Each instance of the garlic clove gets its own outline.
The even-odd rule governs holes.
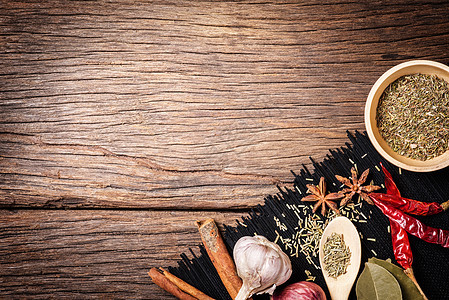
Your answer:
[[[289,258],[281,249],[277,244],[271,242],[263,236],[247,236],[241,238],[236,244],[234,248],[234,260],[236,264],[238,276],[243,279],[243,285],[235,300],[244,300],[255,294],[269,293],[271,295],[277,286],[288,280],[291,275],[291,263]]]

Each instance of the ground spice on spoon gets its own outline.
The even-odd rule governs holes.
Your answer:
[[[324,255],[324,259],[323,260],[324,264],[324,268],[330,277],[336,278],[341,275],[345,274],[350,263],[351,252],[344,242],[344,238],[343,234],[338,234],[334,232],[327,239],[324,245],[323,251]]]

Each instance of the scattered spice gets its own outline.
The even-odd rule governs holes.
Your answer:
[[[286,204],[287,208],[292,211],[297,218],[297,222],[298,226],[294,228],[295,232],[290,234],[284,230],[287,226],[276,217],[273,217],[277,230],[274,230],[276,237],[274,242],[279,244],[291,257],[298,257],[303,254],[310,266],[318,270],[320,269],[319,264],[315,262],[318,258],[319,243],[323,232],[328,223],[338,215],[337,213],[332,210],[326,213],[326,215],[317,214],[312,212],[312,207],[308,205],[298,204]],[[362,223],[366,223],[371,216],[366,217],[361,210],[362,207],[361,196],[358,203],[350,203],[339,208],[340,214],[347,217],[353,222]],[[295,188],[302,194],[299,188]],[[360,232],[362,240],[364,237]]]
[[[313,209],[314,214],[321,205],[321,214],[324,216],[327,210],[326,205],[334,211],[334,212],[339,213],[337,205],[334,201],[341,199],[345,196],[341,192],[335,193],[326,194],[326,184],[324,178],[325,177],[321,177],[318,187],[311,184],[307,184],[307,187],[312,194],[305,197],[300,200],[303,201],[317,201]]]
[[[340,207],[340,210],[341,214],[349,219],[353,222],[362,223],[366,223],[368,219],[363,213],[361,210],[362,206],[361,198],[360,195],[357,203],[348,203],[347,205]]]
[[[276,236],[275,243],[280,243],[288,254],[293,257],[298,257],[302,253],[305,257],[307,262],[316,269],[320,269],[318,265],[314,262],[314,258],[318,258],[319,243],[323,232],[328,223],[335,215],[335,213],[327,217],[325,221],[317,214],[312,214],[311,210],[308,206],[288,205],[286,206],[293,211],[298,217],[298,227],[296,228],[294,233],[287,237],[282,236],[277,230],[275,230]],[[299,217],[300,213],[306,216],[305,218]],[[279,225],[283,226],[283,223]]]
[[[442,154],[448,150],[449,134],[449,83],[435,75],[417,74],[410,75],[402,76],[387,87],[380,98],[376,113],[377,125],[381,135],[392,149],[399,154],[414,159],[425,161],[436,157]]]
[[[309,270],[305,270],[305,274],[307,275],[306,281],[315,281],[316,277],[317,276],[312,276],[312,274]]]
[[[275,219],[276,225],[281,231],[286,231],[288,230],[286,225],[279,220],[280,219],[275,216],[273,216],[274,221]]]
[[[324,258],[323,257],[324,268],[327,272],[330,277],[336,278],[341,275],[347,273],[347,268],[350,263],[351,252],[344,242],[344,238],[343,234],[338,234],[334,232],[327,238],[323,248]]]

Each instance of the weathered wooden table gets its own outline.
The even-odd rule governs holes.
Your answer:
[[[309,164],[309,155],[320,161],[327,153],[327,149],[343,146],[346,141],[346,130],[362,130],[365,99],[372,85],[383,72],[401,62],[414,59],[427,59],[449,64],[449,3],[445,1],[393,1],[389,3],[374,1],[245,1],[241,2],[189,1],[158,1],[140,2],[124,1],[2,1],[0,9],[0,227],[0,298],[83,298],[170,299],[169,295],[150,282],[147,272],[151,266],[176,266],[180,254],[201,243],[194,220],[213,217],[221,224],[229,224],[263,201],[265,195],[277,192],[276,185],[289,186],[293,179],[290,170],[298,171],[302,164]]]

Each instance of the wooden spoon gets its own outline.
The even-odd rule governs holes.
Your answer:
[[[322,235],[319,246],[319,255],[320,265],[328,288],[332,299],[335,300],[344,300],[348,299],[350,292],[358,273],[361,261],[361,244],[359,235],[357,230],[350,220],[342,215],[332,220],[325,229]],[[335,278],[330,277],[324,269],[324,265],[323,260],[324,256],[323,249],[325,243],[328,237],[334,232],[338,234],[343,234],[343,238],[346,245],[351,251],[350,263],[345,274],[343,274]]]

